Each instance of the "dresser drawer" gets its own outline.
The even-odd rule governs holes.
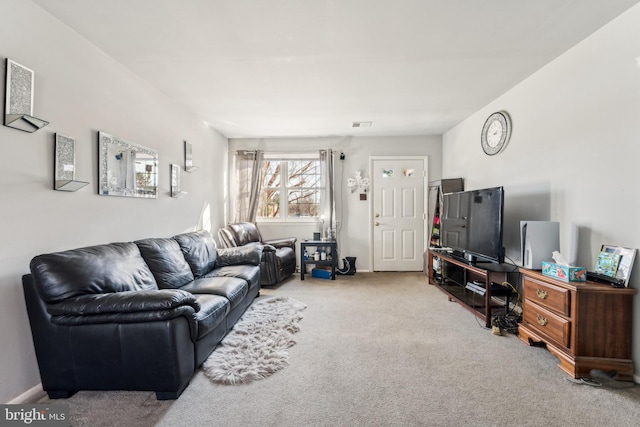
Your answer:
[[[570,316],[570,291],[566,289],[562,288],[525,276],[524,281],[524,292],[525,298],[529,299],[537,304],[550,309],[567,316]]]
[[[570,333],[571,323],[569,320],[557,315],[550,311],[542,307],[527,301],[524,308],[523,321],[527,325],[566,347],[570,346]]]

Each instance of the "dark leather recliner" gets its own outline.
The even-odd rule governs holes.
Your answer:
[[[296,259],[295,244],[297,240],[296,237],[267,240],[263,240],[261,235],[255,224],[246,222],[232,223],[220,229],[218,235],[221,245],[227,248],[235,247],[239,247],[250,244],[259,244],[263,245],[263,250],[261,264],[261,286],[267,286],[274,285],[284,280],[292,275],[296,269]]]

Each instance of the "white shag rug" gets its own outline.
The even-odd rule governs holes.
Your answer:
[[[257,301],[250,306],[233,328],[204,363],[203,367],[205,375],[214,382],[224,384],[241,384],[265,378],[289,365],[289,355],[287,349],[293,346],[296,342],[292,335],[300,330],[298,323],[303,317],[301,313],[307,306],[293,298],[280,296]]]

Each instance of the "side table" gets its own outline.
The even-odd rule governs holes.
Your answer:
[[[307,264],[322,265],[331,266],[331,280],[335,280],[336,270],[338,262],[337,243],[335,240],[326,241],[310,240],[303,240],[300,244],[300,279],[304,280]],[[310,247],[315,247],[316,251],[324,247],[328,259],[324,260],[304,259],[305,248],[306,250]]]

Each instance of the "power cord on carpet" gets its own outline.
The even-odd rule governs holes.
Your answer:
[[[618,389],[635,387],[635,383],[632,381],[621,381],[617,379],[617,371],[613,370],[609,371],[604,371],[597,369],[593,369],[589,372],[592,378],[587,378],[583,377],[579,378],[564,378],[568,381],[580,385],[587,385],[595,387],[605,387]]]
[[[482,325],[478,320],[477,316],[474,315],[477,325],[484,329],[492,329],[495,336],[496,335],[500,335],[502,330],[511,334],[518,335],[518,326],[522,320],[521,309],[518,313],[517,308],[522,306],[522,298],[516,287],[507,281],[503,281],[500,285],[510,288],[517,296],[515,305],[507,312],[503,314],[493,316],[491,323],[491,328]],[[475,306],[475,301],[476,295],[474,292],[472,299],[472,306]]]
[[[517,296],[516,302],[512,308],[507,313],[494,316],[492,320],[492,326],[496,327],[509,333],[516,335],[518,334],[518,326],[522,319],[521,310],[522,304],[522,298],[516,287],[507,281],[501,283],[504,287],[509,287]]]

